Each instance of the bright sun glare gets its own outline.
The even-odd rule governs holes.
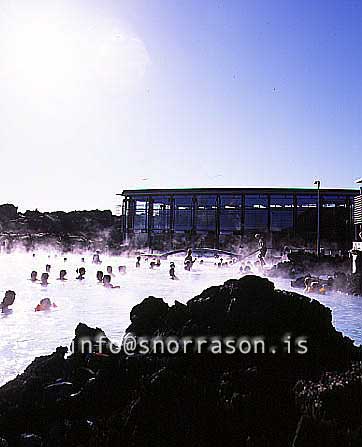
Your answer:
[[[87,23],[83,20],[76,22],[68,10],[69,17],[64,12],[60,15],[44,15],[36,17],[9,15],[0,17],[0,53],[1,57],[0,72],[0,78],[5,79],[13,84],[15,88],[40,91],[56,90],[60,93],[66,94],[72,89],[86,86],[93,83],[93,88],[109,84],[113,87],[127,86],[143,76],[149,59],[146,48],[141,41],[133,36],[103,22],[95,17]]]
[[[77,50],[71,40],[54,27],[46,24],[32,24],[24,26],[15,33],[9,40],[9,57],[13,74],[17,79],[31,84],[31,86],[54,84],[67,79],[77,70],[76,66],[80,59],[75,57]]]

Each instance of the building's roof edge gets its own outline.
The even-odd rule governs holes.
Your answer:
[[[187,194],[191,193],[196,194],[203,194],[224,193],[228,194],[235,193],[240,193],[244,192],[249,193],[271,193],[276,192],[285,193],[289,192],[310,193],[316,192],[316,187],[305,188],[291,187],[292,188],[284,187],[219,187],[221,188],[214,187],[212,188],[176,188],[158,189],[154,188],[144,189],[127,189],[122,191],[122,193],[118,193],[119,196],[150,194],[160,195],[167,194]],[[343,194],[343,193],[350,194],[358,194],[360,190],[355,188],[320,188],[321,193],[325,192]]]

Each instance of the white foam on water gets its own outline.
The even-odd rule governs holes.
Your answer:
[[[176,257],[163,260],[161,267],[150,270],[148,262],[142,261],[140,269],[135,267],[135,258],[101,256],[102,266],[91,264],[92,255],[66,255],[68,259],[65,263],[62,255],[39,253],[33,258],[31,253],[16,253],[0,256],[0,300],[8,289],[16,291],[16,299],[10,314],[0,314],[0,385],[5,383],[23,371],[36,356],[51,354],[58,346],[68,346],[74,336],[74,330],[78,323],[82,322],[92,327],[101,327],[113,341],[120,341],[126,328],[130,324],[129,315],[132,307],[151,295],[163,298],[170,306],[177,300],[184,302],[200,293],[209,286],[221,284],[228,279],[240,277],[238,263],[226,268],[215,268],[213,258],[204,258],[204,264],[195,263],[193,270],[189,273],[183,269],[183,257]],[[336,327],[358,343],[362,343],[362,299],[338,294],[314,297],[333,309],[333,316]],[[112,283],[121,289],[107,289],[96,281],[96,271],[101,270],[106,273],[106,265],[112,265],[114,276]],[[37,270],[39,279],[47,263],[51,264],[49,284],[46,288],[29,280],[31,270]],[[44,297],[49,297],[58,307],[47,312],[35,312],[34,308]],[[169,278],[169,261],[175,261],[178,281]],[[86,267],[85,281],[76,280],[76,267]],[[66,269],[68,281],[62,282],[57,280],[60,269]],[[277,287],[290,289],[290,281],[275,281]],[[123,275],[118,273],[118,265],[127,265],[127,274]],[[81,256],[86,256],[86,263],[81,263]]]

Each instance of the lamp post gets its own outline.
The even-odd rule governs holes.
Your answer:
[[[317,186],[317,250],[316,250],[318,258],[320,255],[320,184],[321,184],[320,180],[316,180],[313,184]]]
[[[360,192],[362,195],[362,177],[355,180],[356,185],[357,184],[359,184],[360,188]]]

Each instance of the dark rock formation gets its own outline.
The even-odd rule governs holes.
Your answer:
[[[168,313],[169,307],[161,298],[157,298],[150,296],[137,305],[133,308],[130,315],[131,325],[128,327],[127,332],[132,332],[138,335],[150,335],[154,333],[163,325],[163,321]]]
[[[240,447],[295,446],[349,446],[360,445],[362,429],[360,400],[362,396],[361,371],[359,366],[351,367],[351,362],[359,360],[360,350],[333,328],[330,311],[319,303],[297,294],[276,290],[270,281],[253,276],[247,276],[239,280],[230,280],[221,286],[208,288],[185,305],[177,302],[172,306],[155,297],[149,297],[132,309],[130,331],[137,336],[152,335],[168,337],[197,336],[211,337],[203,353],[160,354],[156,353],[128,355],[113,352],[113,346],[100,329],[92,329],[82,324],[77,327],[74,342],[74,353],[65,359],[65,348],[60,348],[52,355],[36,359],[24,373],[0,389],[0,436],[12,446],[38,445],[53,447],[64,446],[111,447],[124,445],[137,447],[182,446],[223,446]],[[208,348],[212,345],[212,336],[249,337],[264,336],[267,345],[277,348],[274,355],[268,348],[265,354],[227,354],[225,350],[213,355]],[[291,346],[295,348],[297,337],[306,337],[309,353],[301,354],[294,349],[286,354],[284,336],[290,334]],[[86,338],[90,341],[90,347],[84,354],[79,351],[80,342]],[[100,335],[104,338],[100,355]]]
[[[346,371],[335,373],[328,372],[323,374],[320,380],[314,382],[302,380],[295,385],[296,402],[303,415],[299,423],[294,442],[295,447],[311,445],[307,443],[312,439],[318,439],[321,445],[327,445],[333,447],[344,445],[358,446],[362,444],[362,409],[361,405],[362,395],[362,364],[359,362],[354,364]]]
[[[348,256],[340,256],[338,255],[334,256],[322,255],[318,258],[315,254],[307,253],[290,253],[288,256],[288,261],[279,262],[268,272],[271,277],[295,278],[309,273],[316,276],[325,275],[332,275],[336,272],[342,272],[346,274],[351,271],[351,261]]]
[[[64,251],[81,250],[109,249],[119,252],[121,241],[120,223],[118,218],[109,210],[74,211],[68,212],[59,211],[49,212],[41,212],[37,210],[20,213],[13,204],[0,205],[0,250],[10,251],[19,247],[31,250],[44,246],[53,246]]]
[[[351,273],[351,259],[347,256],[331,256],[323,255],[318,258],[317,255],[305,253],[292,253],[288,255],[289,260],[281,262],[275,265],[268,272],[268,276],[272,278],[290,278],[292,287],[300,288],[304,288],[304,277],[309,276],[317,277],[329,275],[332,279],[331,286],[327,285],[327,289],[338,291],[348,294],[355,295],[362,295],[362,283],[361,274],[357,273]],[[325,284],[328,281],[324,280]]]

